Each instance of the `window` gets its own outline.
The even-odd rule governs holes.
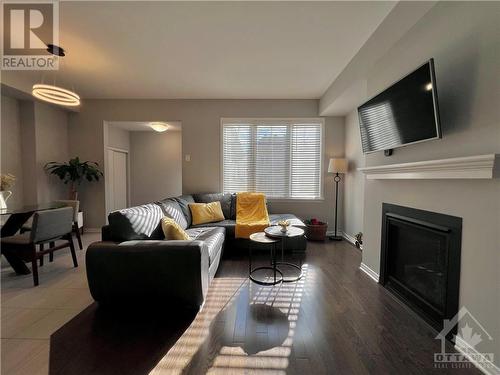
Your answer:
[[[319,119],[268,119],[252,119],[248,120],[238,119],[222,119],[222,183],[224,192],[252,191],[265,193],[269,198],[282,199],[317,199],[322,198],[322,159],[323,121]]]

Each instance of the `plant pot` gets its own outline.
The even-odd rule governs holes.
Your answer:
[[[307,240],[314,241],[325,241],[328,225],[327,223],[324,223],[320,224],[306,224],[306,236]]]

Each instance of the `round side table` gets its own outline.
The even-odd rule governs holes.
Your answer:
[[[275,285],[283,281],[283,275],[281,271],[277,268],[276,253],[275,244],[280,240],[268,237],[264,232],[253,233],[249,238],[253,242],[271,245],[271,266],[265,266],[259,267],[252,269],[252,246],[250,243],[249,250],[249,276],[250,280],[257,284],[270,286]],[[273,271],[274,277],[274,281],[264,281],[260,280],[253,276],[253,273],[260,270],[269,270]]]
[[[304,230],[297,227],[289,226],[286,232],[282,232],[280,226],[274,226],[267,227],[264,231],[267,237],[273,239],[277,239],[281,240],[281,262],[276,262],[277,265],[286,266],[294,268],[299,271],[299,276],[291,278],[285,278],[283,275],[283,282],[294,282],[300,280],[302,277],[302,271],[301,264],[297,264],[289,262],[284,262],[284,251],[285,243],[287,238],[295,237],[304,235]]]

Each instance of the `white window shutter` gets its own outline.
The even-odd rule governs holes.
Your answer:
[[[291,170],[290,174],[291,184],[291,197],[296,198],[321,198],[321,160],[322,126],[319,124],[293,124],[291,134]]]
[[[250,122],[223,122],[223,156],[223,192],[253,191],[265,193],[268,198],[291,198],[314,199],[321,198],[322,175],[321,171],[323,128],[322,122],[270,121],[254,119]]]

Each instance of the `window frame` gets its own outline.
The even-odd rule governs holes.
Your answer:
[[[220,142],[219,153],[220,163],[219,184],[223,193],[224,189],[224,134],[224,125],[227,124],[260,125],[263,121],[268,125],[290,125],[295,123],[298,124],[310,122],[320,124],[320,177],[320,197],[308,198],[300,197],[296,198],[290,197],[276,198],[278,197],[270,198],[272,197],[267,198],[268,201],[277,202],[298,202],[302,201],[307,202],[324,201],[324,183],[325,179],[324,172],[325,142],[325,122],[324,118],[318,117],[309,117],[305,118],[301,117],[285,118],[274,117],[270,118],[231,118],[224,117],[220,119]]]

